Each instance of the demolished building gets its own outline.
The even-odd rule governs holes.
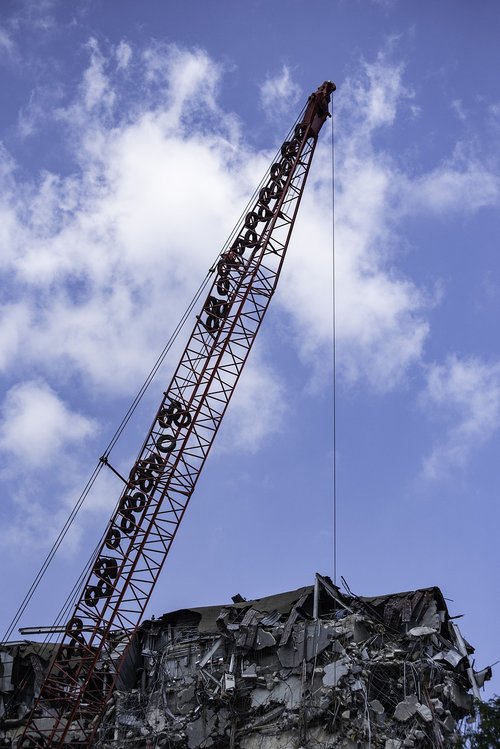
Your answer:
[[[142,623],[121,665],[119,677],[94,745],[101,749],[170,747],[174,749],[205,749],[223,747],[245,749],[297,749],[301,747],[344,747],[348,749],[379,747],[386,749],[453,747],[458,741],[461,721],[472,714],[473,697],[492,670],[474,673],[469,658],[474,649],[464,641],[438,587],[370,598],[344,594],[326,578],[317,575],[315,585],[249,602],[237,595],[230,605],[179,610]],[[2,645],[0,681],[0,745],[13,746],[34,700],[54,647],[26,641]],[[116,633],[110,661],[99,664],[103,680],[121,658],[120,633]],[[76,730],[69,736],[78,742]]]

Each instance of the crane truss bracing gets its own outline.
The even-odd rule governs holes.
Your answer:
[[[128,646],[139,623],[172,544],[209,451],[275,289],[283,263],[321,127],[329,115],[328,106],[335,85],[327,81],[309,98],[302,117],[281,147],[279,158],[271,165],[268,175],[228,249],[218,257],[213,282],[185,349],[124,488],[93,561],[56,656],[41,687],[40,694],[17,747],[27,749],[69,746],[91,747]]]

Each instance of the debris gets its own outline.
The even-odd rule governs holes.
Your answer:
[[[492,670],[490,666],[489,666],[484,669],[478,672],[474,672],[475,680],[478,687],[480,688],[484,685],[485,681],[491,679],[492,675]]]
[[[435,634],[436,630],[430,627],[424,626],[418,626],[420,627],[415,627],[409,630],[408,634],[414,637],[420,637]]]
[[[259,627],[257,631],[257,636],[255,649],[259,650],[276,645],[276,641],[273,635],[260,627]]]
[[[418,698],[416,694],[412,694],[403,701],[397,704],[394,714],[395,718],[400,721],[405,722],[415,714],[419,705]]]
[[[379,715],[381,715],[385,712],[385,708],[384,707],[379,700],[375,699],[376,700],[372,700],[369,704],[372,711]]]
[[[344,657],[327,664],[324,668],[323,685],[327,687],[336,686],[343,676],[349,673],[349,668],[350,660],[348,657]]]
[[[418,703],[417,708],[417,713],[422,717],[424,721],[429,722],[433,721],[432,720],[432,713],[429,707],[423,704]]]

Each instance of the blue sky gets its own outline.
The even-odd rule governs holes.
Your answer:
[[[0,53],[3,101],[0,117],[0,371],[1,531],[3,595],[0,626],[6,627],[107,442],[310,92],[326,79],[334,80],[337,325],[337,429],[338,569],[355,593],[366,595],[439,585],[477,653],[478,668],[500,659],[498,641],[500,354],[498,341],[500,154],[500,83],[498,78],[500,9],[497,2],[355,1],[138,2],[132,0],[15,2],[1,0]],[[249,598],[309,584],[315,571],[332,575],[332,246],[330,129],[325,125],[278,292],[147,613],[225,601],[237,592]],[[52,622],[108,518],[121,487],[112,473],[102,473],[23,621],[25,626]],[[123,472],[131,465],[180,350],[180,341],[111,458]],[[489,691],[500,690],[498,676]]]

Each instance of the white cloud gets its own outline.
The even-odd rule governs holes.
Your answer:
[[[380,390],[390,389],[399,382],[410,365],[421,358],[428,329],[426,313],[431,301],[428,295],[397,271],[392,253],[397,235],[391,216],[396,194],[393,184],[399,180],[399,171],[386,155],[375,150],[372,140],[375,130],[393,125],[398,107],[408,95],[401,81],[402,67],[386,65],[379,58],[372,66],[365,64],[362,78],[344,84],[342,91],[334,94],[333,111],[337,112],[343,134],[336,145],[335,248],[338,361],[339,371],[351,382],[361,380]],[[320,145],[294,238],[286,272],[288,283],[282,291],[285,305],[295,326],[303,356],[316,370],[331,366],[332,316],[332,249],[331,162],[326,145]]]
[[[358,131],[355,135],[366,134],[370,135],[376,128],[391,126],[395,121],[398,109],[401,105],[414,97],[414,93],[403,84],[404,65],[400,64],[391,64],[387,62],[383,54],[379,54],[375,62],[363,64],[363,75],[346,81],[343,87],[343,99],[340,106],[343,112],[348,112],[350,117],[355,120]]]
[[[254,350],[245,367],[232,400],[230,408],[226,417],[221,440],[217,448],[228,453],[238,448],[253,453],[261,449],[263,441],[282,429],[287,407],[284,384],[276,370],[264,362],[261,355]]]
[[[293,109],[299,100],[301,93],[301,88],[292,78],[291,72],[288,66],[283,65],[282,70],[276,76],[268,77],[260,87],[260,99],[262,107],[271,120]]]
[[[6,322],[0,329],[0,365],[10,376],[19,368],[33,368],[57,385],[58,372],[80,377],[86,388],[102,388],[109,394],[131,391],[149,368],[231,228],[231,216],[237,216],[268,163],[269,155],[245,149],[235,117],[219,108],[217,96],[222,70],[205,52],[156,43],[139,52],[124,42],[105,55],[93,39],[88,44],[90,61],[74,100],[56,114],[65,125],[74,168],[66,176],[45,172],[31,182],[22,182],[6,152],[0,158],[2,268],[9,280],[9,300],[1,310]],[[415,177],[404,173],[372,143],[375,131],[394,125],[400,107],[412,104],[412,95],[402,83],[403,69],[379,58],[371,65],[365,63],[362,75],[333,95],[343,134],[337,145],[336,245],[339,367],[350,381],[363,380],[380,389],[392,388],[402,379],[411,364],[421,359],[428,328],[427,312],[432,299],[396,269],[397,222],[410,210],[449,213],[461,206],[465,195],[473,209],[493,200],[497,184],[479,162],[445,165]],[[292,335],[315,376],[328,373],[331,338],[331,279],[330,166],[327,145],[320,145],[295,231],[278,297],[289,316]],[[278,95],[295,86],[286,67],[268,88]],[[120,73],[126,65],[134,85]]]
[[[15,53],[16,47],[14,42],[12,38],[9,34],[4,28],[0,27],[0,54],[3,58],[4,55],[9,60]]]
[[[33,94],[32,93],[26,106],[20,109],[18,115],[18,133],[23,138],[31,136],[36,132],[37,124],[36,124],[42,113],[42,108],[36,104],[33,98]]]
[[[500,363],[486,363],[477,358],[462,359],[457,356],[450,356],[444,364],[434,364],[428,368],[426,388],[422,396],[422,405],[428,409],[431,414],[443,416],[448,425],[445,437],[425,459],[423,469],[424,476],[432,479],[446,474],[452,469],[464,467],[471,453],[476,450],[500,428]]]
[[[494,103],[488,106],[488,114],[490,115],[497,121],[498,117],[500,114],[500,103]]]
[[[31,325],[31,312],[28,306],[20,302],[13,304],[5,304],[0,311],[0,371],[9,367],[19,354],[20,348],[30,329]]]
[[[458,119],[463,122],[467,119],[467,115],[464,108],[462,100],[456,99],[451,101],[451,108],[454,112]]]
[[[1,408],[0,435],[0,450],[11,455],[23,464],[23,471],[47,465],[70,444],[79,443],[94,434],[96,427],[95,422],[69,408],[45,382],[32,380],[17,384],[8,391]]]
[[[402,176],[399,182],[400,196],[400,209],[403,213],[414,214],[423,213],[440,215],[458,212],[470,214],[483,207],[492,205],[499,202],[500,188],[498,177],[487,169],[481,162],[473,157],[463,158],[457,157],[422,175],[409,179]]]
[[[105,60],[100,51],[96,40],[92,38],[88,43],[88,47],[90,51],[90,64],[85,72],[81,86],[85,108],[89,111],[98,105],[103,104],[107,107],[112,106],[115,97],[105,73]]]
[[[71,134],[79,171],[67,177],[44,172],[35,184],[15,181],[12,161],[4,154],[3,188],[0,203],[4,272],[9,275],[13,302],[4,307],[3,345],[0,363],[7,372],[18,366],[35,366],[53,374],[62,363],[85,376],[88,385],[97,383],[114,391],[128,391],[146,371],[174,327],[192,293],[205,274],[229,231],[231,215],[237,215],[251,186],[252,170],[238,152],[237,130],[221,115],[221,125],[204,134],[198,131],[191,136],[180,128],[180,121],[199,99],[201,90],[215,113],[216,68],[205,54],[172,50],[164,60],[156,47],[147,57],[146,80],[152,64],[172,64],[172,79],[165,84],[174,98],[150,109],[148,88],[141,110],[134,104],[121,120],[109,122],[109,113],[96,104],[107,94],[111,102],[117,94],[108,78],[104,83],[100,74],[108,65],[93,41],[90,45],[91,62],[75,101],[62,113]]]
[[[361,381],[379,390],[389,390],[403,381],[410,367],[423,360],[425,343],[429,330],[428,313],[437,301],[435,289],[421,289],[399,270],[398,247],[408,248],[399,235],[401,223],[411,214],[451,218],[458,212],[473,212],[498,200],[498,179],[482,162],[466,153],[466,147],[460,144],[448,161],[417,175],[405,171],[386,153],[375,145],[374,140],[381,128],[388,130],[396,125],[399,111],[404,108],[411,113],[414,95],[403,84],[403,66],[390,64],[380,55],[373,64],[365,63],[360,76],[347,82],[333,96],[333,110],[337,120],[335,220],[336,287],[338,370],[351,382]],[[320,143],[290,249],[279,297],[287,310],[303,357],[313,366],[315,378],[331,366],[332,316],[332,281],[331,162],[327,146]]]
[[[71,507],[66,505],[51,506],[49,511],[47,502],[39,502],[40,490],[37,486],[25,481],[22,487],[11,495],[11,504],[8,521],[2,523],[2,532],[0,536],[0,547],[7,552],[16,549],[18,553],[27,553],[32,554],[42,550],[46,552],[49,547],[56,539],[59,532],[67,520]],[[79,553],[82,535],[82,526],[78,523],[74,523],[69,529],[60,550],[69,557]]]
[[[129,65],[130,60],[132,56],[132,49],[129,44],[122,40],[117,47],[116,52],[117,67],[119,70],[124,69]]]
[[[153,94],[149,107],[165,129],[178,132],[181,127],[186,137],[195,133],[199,135],[209,132],[213,135],[228,135],[230,139],[238,137],[238,126],[234,116],[220,110],[217,101],[218,88],[223,68],[218,64],[203,50],[187,50],[172,44],[163,44],[155,43],[142,52],[145,82]]]
[[[71,461],[65,453],[63,464],[65,469],[53,484],[50,480],[44,483],[46,495],[40,493],[39,473],[31,477],[25,473],[21,482],[18,476],[11,490],[11,503],[8,516],[3,522],[0,537],[0,548],[26,550],[31,553],[35,550],[47,549],[50,543],[54,542],[75,508],[83,488],[89,480],[88,466],[79,461]],[[122,485],[112,472],[103,467],[73,522],[68,528],[60,548],[60,553],[67,558],[79,558],[85,528],[91,526],[94,532],[96,522],[103,529],[121,493]],[[51,491],[57,496],[58,501],[48,504],[47,497]],[[48,471],[45,475],[47,479],[56,472]]]

